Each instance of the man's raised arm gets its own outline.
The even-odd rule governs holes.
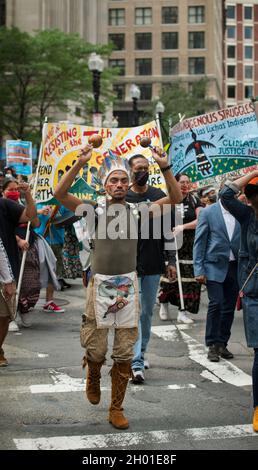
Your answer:
[[[80,170],[87,164],[91,157],[92,153],[93,146],[89,144],[85,148],[80,151],[78,158],[76,162],[72,167],[62,178],[57,185],[54,192],[54,197],[64,206],[75,213],[76,209],[82,202],[80,199],[73,195],[68,192]]]
[[[150,208],[155,216],[155,206],[160,206],[173,204],[177,204],[181,202],[183,198],[180,187],[173,174],[171,170],[171,165],[169,165],[167,156],[161,148],[157,147],[154,149],[152,149],[152,156],[159,166],[161,172],[165,180],[168,196],[160,199],[154,202]]]

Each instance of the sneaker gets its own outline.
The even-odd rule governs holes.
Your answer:
[[[8,362],[6,358],[4,356],[4,352],[2,348],[0,350],[0,367],[4,367],[8,366]]]
[[[180,311],[178,311],[177,322],[180,323],[189,324],[193,323],[193,320],[188,316],[189,314],[185,311],[178,310]]]
[[[253,421],[253,430],[256,432],[258,432],[258,406],[256,406],[254,410]]]
[[[66,312],[65,311],[65,310],[58,306],[52,301],[50,301],[43,306],[43,310],[47,312],[60,313]]]
[[[145,370],[150,369],[150,365],[148,360],[146,360],[148,359],[144,360],[144,369],[147,369]]]
[[[168,303],[162,303],[161,305],[160,303],[160,307],[159,314],[160,320],[164,321],[168,320],[168,313],[169,315],[168,308]]]
[[[9,325],[8,331],[11,332],[19,331],[19,327],[17,323],[16,324],[16,320],[15,322],[14,320],[10,322]]]
[[[208,351],[207,358],[212,362],[219,362],[220,358],[218,352],[218,351],[215,345],[212,345],[208,347]]]
[[[132,369],[132,383],[135,384],[143,384],[145,379],[144,378],[144,374],[142,370],[140,369]]]
[[[19,314],[20,320],[21,323],[23,327],[28,328],[32,326],[32,315],[28,313],[24,314]]]

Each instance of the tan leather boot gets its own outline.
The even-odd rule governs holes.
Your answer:
[[[100,385],[100,380],[101,376],[100,371],[104,361],[103,361],[99,363],[90,361],[87,358],[88,371],[87,375],[86,388],[86,395],[91,404],[97,405],[100,401],[101,394]]]
[[[110,373],[112,378],[112,390],[111,405],[109,409],[109,421],[115,428],[122,429],[127,429],[129,425],[127,418],[123,414],[123,409],[121,406],[123,402],[125,395],[127,385],[129,379],[131,375],[131,360],[126,362],[120,362],[122,363],[114,362],[114,363]]]

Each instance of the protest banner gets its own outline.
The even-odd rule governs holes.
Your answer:
[[[123,157],[128,159],[135,154],[142,154],[150,160],[150,174],[149,183],[164,189],[165,185],[164,180],[157,165],[152,158],[150,149],[141,147],[140,143],[140,139],[146,136],[150,137],[153,146],[160,146],[160,136],[156,121],[152,121],[144,125],[132,128],[97,128],[72,124],[66,122],[54,123],[47,123],[47,129],[46,136],[43,142],[43,152],[41,164],[39,170],[39,176],[36,196],[37,202],[52,204],[57,203],[53,197],[54,189],[60,179],[71,167],[77,159],[78,151],[84,147],[88,142],[88,138],[94,134],[100,134],[103,140],[102,145],[98,148],[93,150],[93,154],[91,160],[80,173],[75,183],[70,190],[79,197],[94,199],[97,195],[98,188],[94,182],[94,178],[109,149],[118,156]]]
[[[254,106],[252,102],[243,104],[220,110],[183,120],[171,129],[172,144],[170,148],[169,156],[173,164],[173,171],[175,175],[182,172],[187,174],[195,186],[203,186],[216,183],[219,185],[226,177],[237,177],[251,171],[258,162],[258,126],[254,110]]]
[[[9,166],[13,167],[17,175],[23,175],[28,176],[32,174],[32,142],[27,141],[13,140],[6,140],[6,163],[9,168]]]

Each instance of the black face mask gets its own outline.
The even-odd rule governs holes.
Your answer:
[[[216,194],[214,195],[208,196],[209,201],[213,203],[215,203],[217,200],[217,195]]]
[[[135,172],[134,173],[134,179],[136,183],[140,186],[145,186],[145,185],[147,182],[149,177],[149,173],[145,171],[137,171]]]

